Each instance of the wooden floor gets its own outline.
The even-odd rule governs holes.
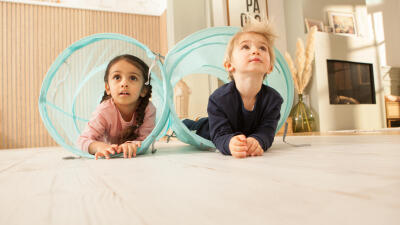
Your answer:
[[[177,141],[166,144],[162,142],[157,143],[158,151],[154,154],[148,154],[132,159],[93,160],[80,158],[68,159],[72,154],[61,148],[49,148],[0,151],[0,225],[27,224],[37,225],[50,224],[93,224],[100,225],[154,224],[170,225],[183,224],[216,225],[255,224],[316,225],[327,224],[342,225],[349,224],[400,225],[400,136],[387,134],[347,135],[337,135],[291,136],[286,140],[293,144],[312,144],[306,147],[293,147],[282,142],[282,137],[277,137],[273,147],[261,157],[240,159],[224,156],[219,153],[199,151]]]

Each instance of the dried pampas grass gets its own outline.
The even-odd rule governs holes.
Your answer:
[[[304,47],[303,42],[299,37],[296,44],[296,59],[294,64],[292,59],[289,53],[285,51],[285,58],[287,62],[293,78],[295,86],[299,94],[303,94],[303,92],[309,82],[312,75],[312,68],[311,64],[314,58],[314,50],[315,34],[317,31],[317,27],[313,26],[307,36],[306,45],[305,50]]]

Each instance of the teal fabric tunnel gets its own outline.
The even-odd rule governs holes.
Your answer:
[[[39,98],[39,110],[44,124],[52,138],[60,145],[74,153],[80,156],[93,158],[93,155],[82,151],[76,147],[76,141],[88,122],[92,113],[99,104],[104,92],[104,79],[105,70],[110,60],[119,55],[126,54],[131,54],[140,58],[150,66],[154,63],[151,76],[151,83],[153,87],[152,101],[156,108],[156,126],[150,134],[143,142],[137,153],[142,154],[146,152],[148,148],[158,137],[163,130],[168,119],[169,109],[166,98],[168,92],[164,69],[157,57],[150,49],[133,38],[119,34],[109,33],[91,35],[74,43],[62,52],[56,59],[49,69],[43,82]]]
[[[181,41],[169,51],[163,64],[150,49],[133,38],[119,34],[109,33],[91,35],[72,44],[59,55],[49,69],[43,82],[39,98],[39,110],[44,124],[49,133],[58,144],[77,155],[90,158],[94,156],[80,150],[75,145],[77,139],[85,127],[92,113],[99,104],[104,91],[104,75],[106,67],[110,60],[118,55],[131,54],[140,58],[150,66],[155,65],[151,71],[151,83],[153,87],[152,102],[156,107],[157,111],[155,128],[143,142],[142,147],[138,149],[138,154],[144,154],[152,143],[164,135],[170,127],[181,141],[195,146],[201,149],[215,148],[212,142],[197,135],[192,131],[188,130],[177,116],[173,99],[173,88],[180,79],[191,74],[207,74],[216,77],[224,82],[229,82],[228,75],[223,66],[223,60],[226,47],[230,39],[240,29],[235,27],[216,27],[202,30],[190,35]],[[273,71],[263,83],[274,88],[280,93],[284,100],[281,110],[281,116],[277,130],[281,128],[289,115],[292,104],[294,91],[293,82],[287,65],[281,54],[275,48],[276,60]]]

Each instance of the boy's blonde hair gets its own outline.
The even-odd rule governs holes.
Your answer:
[[[273,66],[275,62],[275,55],[273,45],[274,47],[274,42],[277,36],[274,29],[271,24],[267,20],[264,22],[260,22],[252,17],[248,17],[250,22],[246,23],[243,28],[232,37],[229,42],[225,53],[224,66],[226,62],[231,62],[232,53],[236,43],[240,36],[246,33],[253,33],[258,34],[262,36],[266,39],[267,43],[268,50],[270,57],[270,64]],[[230,71],[229,73],[229,77],[232,81],[233,80],[233,76]]]

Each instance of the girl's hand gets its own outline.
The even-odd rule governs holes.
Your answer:
[[[96,144],[96,150],[95,157],[96,161],[99,157],[105,157],[106,159],[110,159],[110,154],[115,154],[117,150],[118,146],[118,145],[115,144],[111,145],[104,143],[99,142],[97,143]]]
[[[141,147],[141,142],[139,141],[128,141],[118,146],[118,153],[123,152],[124,156],[124,158],[127,158],[136,157],[137,148]]]
[[[245,158],[247,155],[248,148],[247,144],[247,140],[245,136],[243,135],[238,135],[233,137],[232,137],[229,143],[229,148],[232,156],[236,158]]]
[[[253,137],[249,137],[248,139],[247,137],[247,145],[248,149],[247,156],[262,156],[264,151],[263,150],[260,145],[258,141],[254,138]]]

